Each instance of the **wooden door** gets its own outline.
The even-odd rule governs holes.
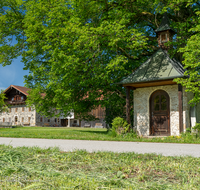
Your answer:
[[[68,120],[66,119],[61,119],[61,126],[66,127],[68,124]]]
[[[150,135],[161,136],[166,136],[170,135],[170,111],[169,96],[166,92],[162,90],[158,90],[151,95],[150,102]]]

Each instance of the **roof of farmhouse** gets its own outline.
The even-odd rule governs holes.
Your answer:
[[[17,90],[27,96],[28,95],[28,91],[32,90],[31,89],[26,87],[14,85],[11,85],[3,92],[6,93],[8,92],[13,88]],[[40,95],[44,97],[45,95],[45,93],[40,93],[42,94]]]

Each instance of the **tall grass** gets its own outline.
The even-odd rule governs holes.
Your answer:
[[[199,189],[200,179],[200,158],[186,157],[166,157],[158,155],[150,154],[121,153],[101,152],[89,153],[85,151],[63,152],[56,148],[43,149],[36,147],[30,148],[24,147],[14,148],[10,146],[0,145],[0,189],[9,189],[13,190],[18,189],[82,189],[162,189],[186,189]]]

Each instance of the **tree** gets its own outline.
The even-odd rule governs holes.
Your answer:
[[[186,87],[186,91],[191,92],[195,95],[194,96],[192,100],[190,102],[193,106],[200,102],[200,46],[199,42],[200,38],[200,18],[198,18],[198,22],[197,25],[189,30],[194,33],[188,40],[187,38],[187,45],[179,50],[183,55],[184,59],[183,63],[185,66],[186,71],[184,75],[186,76],[185,78],[177,79],[175,80],[180,84]],[[197,16],[198,14],[199,16],[200,12],[197,12]]]
[[[29,96],[28,103],[35,104],[37,111],[48,116],[54,115],[54,108],[62,110],[66,116],[72,109],[81,116],[85,117],[89,111],[100,104],[105,107],[110,108],[111,117],[106,119],[109,121],[114,117],[123,115],[123,112],[117,114],[115,104],[121,111],[125,105],[125,89],[116,84],[124,77],[131,73],[153,53],[158,49],[156,35],[154,31],[159,25],[163,13],[167,10],[170,19],[175,30],[177,31],[176,39],[172,43],[176,48],[169,53],[182,61],[182,52],[178,51],[180,47],[185,47],[188,38],[193,35],[193,31],[188,30],[198,23],[198,17],[196,13],[200,8],[199,4],[188,1],[181,1],[175,2],[171,0],[164,1],[150,0],[139,1],[131,0],[87,0],[59,0],[55,1],[45,0],[4,0],[0,5],[0,60],[3,65],[11,64],[12,60],[17,57],[21,56],[26,69],[30,71],[29,75],[25,77],[26,86],[32,89]],[[17,41],[13,46],[12,40]],[[40,95],[45,92],[45,97]]]
[[[1,90],[0,95],[0,113],[7,111],[8,111],[8,107],[6,105],[4,100],[6,99],[5,95],[3,90]]]

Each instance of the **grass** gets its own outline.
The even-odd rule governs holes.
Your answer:
[[[55,139],[69,139],[88,140],[92,140],[113,141],[122,141],[153,142],[174,143],[191,143],[200,144],[200,138],[195,135],[191,135],[190,133],[186,133],[180,136],[174,136],[158,138],[153,138],[151,139],[139,137],[136,134],[132,133],[121,135],[115,136],[110,130],[109,133],[106,129],[92,128],[78,128],[72,127],[74,128],[44,127],[22,127],[20,128],[0,128],[0,137],[6,137],[27,138],[34,138]]]
[[[0,145],[0,189],[12,190],[19,189],[44,189],[42,190],[51,189],[80,189],[84,190],[101,189],[156,189],[161,190],[168,189],[172,190],[179,189],[186,190],[199,189],[200,179],[200,158],[186,157],[166,157],[159,155],[149,154],[121,153],[101,152],[89,153],[85,151],[63,152],[56,148],[43,149],[36,147],[31,148],[23,147],[14,148],[11,146]]]

